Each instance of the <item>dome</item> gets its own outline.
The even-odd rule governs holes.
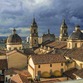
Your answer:
[[[20,36],[17,34],[16,35],[16,30],[14,28],[13,32],[14,33],[10,35],[7,39],[7,44],[22,44],[22,40]]]
[[[74,32],[70,35],[69,39],[74,40],[83,40],[83,34],[80,30],[79,27],[81,26],[76,26],[75,28],[75,32]]]

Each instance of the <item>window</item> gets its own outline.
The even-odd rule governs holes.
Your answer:
[[[51,68],[50,73],[52,76],[52,70]]]
[[[83,68],[83,64],[81,62],[80,64],[80,68],[82,69]]]
[[[63,73],[63,68],[61,68],[61,73]]]
[[[61,66],[63,66],[63,63],[61,63]]]
[[[17,49],[15,46],[14,50]]]
[[[34,44],[36,44],[36,40],[34,40]]]
[[[36,33],[36,30],[34,28],[34,33]]]
[[[77,43],[75,43],[75,48],[77,48]]]
[[[21,47],[19,47],[19,50],[21,50]]]
[[[2,70],[0,70],[0,74],[2,74]]]
[[[40,68],[40,65],[38,65],[38,68]]]
[[[6,83],[8,79],[7,78],[6,76]]]
[[[69,46],[70,48],[70,44],[69,42]]]
[[[50,64],[50,67],[52,67],[52,64]]]
[[[38,71],[38,75],[40,78],[41,74],[41,71]]]
[[[11,47],[8,49],[11,50]]]

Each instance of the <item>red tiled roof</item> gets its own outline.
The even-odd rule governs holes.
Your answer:
[[[53,42],[52,42],[46,45],[47,46],[57,48],[66,48],[67,46],[67,42],[65,41],[55,41]]]
[[[19,73],[22,75],[28,77],[32,77],[30,73],[26,70],[24,70]]]
[[[14,68],[11,68],[5,71],[5,75],[8,75],[19,74],[29,77],[31,77],[31,74],[27,71],[29,70],[22,70]]]
[[[66,52],[65,55],[66,56],[67,56],[80,61],[83,61],[83,48],[79,48],[77,49],[72,49]]]
[[[71,69],[70,69],[63,73],[65,74],[65,75],[72,79],[76,79],[75,75],[72,74],[77,71],[79,70],[77,68],[73,68]]]
[[[74,74],[75,74],[81,78],[83,78],[83,69],[79,69],[81,70],[77,70]]]
[[[16,75],[11,77],[11,81],[14,81],[12,82],[10,83],[31,83],[29,82],[27,77],[21,74],[16,74]]]
[[[37,64],[44,64],[57,63],[66,62],[66,60],[64,56],[63,55],[53,54],[49,55],[51,54],[47,54],[43,55],[31,55],[32,58],[34,63]]]

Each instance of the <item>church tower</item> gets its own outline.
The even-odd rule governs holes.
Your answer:
[[[60,33],[59,40],[62,41],[66,41],[68,38],[68,34],[67,30],[68,28],[65,22],[65,21],[64,19],[60,28]]]
[[[30,28],[30,48],[34,48],[38,47],[38,28],[37,24],[35,20],[35,18],[33,18],[33,21]]]

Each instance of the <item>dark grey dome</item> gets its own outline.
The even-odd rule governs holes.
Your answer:
[[[70,35],[69,39],[74,40],[83,40],[83,33],[79,30],[78,30],[74,32]]]
[[[16,35],[16,30],[14,28],[13,33],[13,34],[8,37],[7,40],[7,44],[22,44],[22,40],[20,36],[17,34]]]

